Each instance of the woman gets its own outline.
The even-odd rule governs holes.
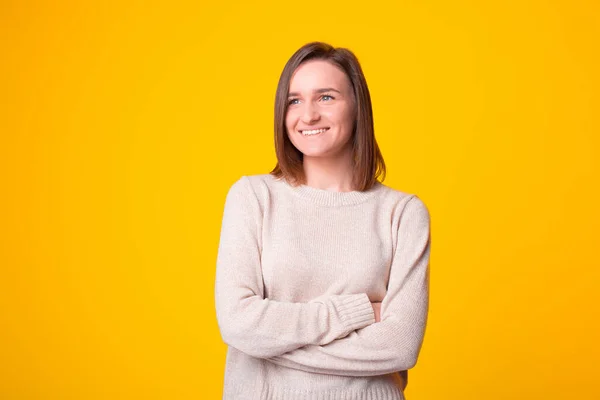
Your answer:
[[[314,41],[302,47],[287,62],[278,84],[275,108],[275,144],[278,163],[270,174],[243,176],[231,185],[226,198],[217,261],[215,292],[217,319],[223,340],[229,346],[226,361],[223,399],[289,400],[304,399],[403,399],[408,369],[415,365],[423,340],[427,318],[429,293],[430,222],[428,209],[419,197],[390,188],[376,180],[379,175],[385,176],[385,165],[374,137],[373,120],[369,91],[359,62],[351,51]]]

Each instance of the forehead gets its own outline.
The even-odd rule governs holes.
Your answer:
[[[311,92],[312,90],[327,87],[332,87],[342,91],[346,90],[350,83],[348,78],[342,69],[327,61],[321,60],[313,60],[301,64],[292,75],[290,83],[290,92]]]

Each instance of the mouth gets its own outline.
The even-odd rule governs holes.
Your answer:
[[[329,127],[325,127],[325,128],[314,129],[310,130],[299,130],[298,132],[304,136],[314,136],[319,135],[329,130]]]

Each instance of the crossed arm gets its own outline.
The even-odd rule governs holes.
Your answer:
[[[226,198],[218,253],[215,286],[215,300],[218,324],[224,342],[251,356],[265,358],[277,356],[307,345],[320,345],[329,343],[352,332],[375,322],[374,310],[366,293],[331,295],[306,303],[281,302],[264,298],[264,291],[260,264],[259,205],[248,178],[243,176],[231,186]]]
[[[288,367],[316,373],[351,376],[363,376],[378,375],[410,369],[416,364],[423,340],[426,326],[429,298],[430,223],[428,210],[422,201],[416,196],[409,200],[405,207],[399,227],[397,249],[392,262],[388,291],[381,304],[381,321],[356,330],[343,338],[337,339],[325,345],[310,345],[282,354],[267,359],[271,362]]]
[[[247,178],[243,177],[231,186],[226,201],[219,250],[215,288],[217,317],[223,340],[228,344],[252,356],[266,359],[271,362],[291,368],[318,373],[351,376],[380,375],[412,368],[416,363],[423,340],[428,312],[429,284],[430,224],[428,209],[416,195],[406,201],[398,228],[397,245],[391,267],[387,294],[381,304],[381,321],[376,323],[372,304],[365,293],[346,295],[332,295],[309,303],[290,303],[265,299],[260,266],[259,205]]]

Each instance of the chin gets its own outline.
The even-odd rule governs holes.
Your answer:
[[[304,157],[315,158],[326,158],[331,156],[331,155],[325,152],[302,152]]]

